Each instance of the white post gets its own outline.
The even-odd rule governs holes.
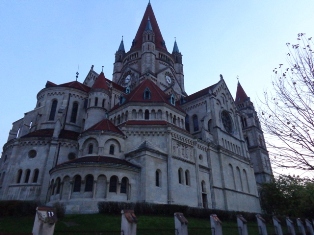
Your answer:
[[[307,218],[305,221],[307,229],[310,235],[314,235],[314,232],[313,227],[311,223]]]
[[[212,234],[217,235],[223,235],[222,230],[222,223],[216,214],[211,214],[210,217],[211,226]]]
[[[307,235],[306,234],[303,222],[302,221],[300,218],[297,218],[297,224],[299,232],[303,235]]]
[[[239,231],[238,230],[239,234],[240,235],[248,235],[247,224],[247,219],[246,221],[242,215],[237,215],[237,223]]]
[[[183,213],[177,212],[175,214],[174,212],[175,228],[177,231],[176,235],[188,235],[188,220],[184,217]]]
[[[283,234],[281,226],[281,221],[275,216],[272,217],[272,218],[275,229],[277,235],[283,235]]]
[[[32,231],[33,235],[53,235],[54,233],[55,224],[57,221],[56,213],[55,208],[51,207],[37,207],[36,210],[35,220],[34,222],[33,229]]]
[[[288,232],[292,235],[296,235],[293,223],[292,219],[291,221],[289,217],[286,217],[286,223],[288,228]]]
[[[123,234],[126,235],[136,235],[137,227],[137,219],[135,215],[133,210],[122,210],[121,213],[121,231],[123,231]]]
[[[267,230],[265,220],[260,216],[262,215],[257,214],[256,216],[259,229],[261,235],[268,235],[267,232]]]

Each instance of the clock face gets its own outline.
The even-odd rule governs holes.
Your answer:
[[[125,84],[128,84],[131,80],[131,75],[130,74],[125,77],[125,82],[124,80]]]
[[[166,75],[165,78],[166,78],[166,82],[169,84],[173,83],[172,82],[172,80],[170,76]]]

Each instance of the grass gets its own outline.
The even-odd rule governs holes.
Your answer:
[[[73,234],[69,232],[80,231],[120,231],[121,216],[117,215],[90,214],[88,215],[67,215],[56,223],[55,234]],[[138,230],[138,234],[147,234],[151,235],[160,234],[174,234],[174,218],[167,216],[137,216],[138,220],[137,228]],[[34,217],[4,217],[0,219],[0,232],[23,233],[31,232],[33,227]],[[209,219],[187,218],[189,222],[188,224],[189,234],[211,234]],[[238,234],[237,226],[236,222],[223,222],[223,235],[233,235]],[[249,234],[258,234],[257,223],[248,223]],[[160,229],[169,230],[165,232],[161,232]],[[72,233],[76,235],[80,233]]]

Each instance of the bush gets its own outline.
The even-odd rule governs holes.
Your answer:
[[[40,203],[36,201],[23,201],[11,200],[9,201],[0,201],[0,217],[9,216],[26,216],[35,215],[37,206],[40,206]]]
[[[56,214],[58,219],[60,219],[64,218],[66,210],[66,208],[64,204],[59,202],[57,202],[53,204],[53,206],[56,210]]]

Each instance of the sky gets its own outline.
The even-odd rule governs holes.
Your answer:
[[[100,72],[103,65],[105,75],[108,79],[112,78],[114,55],[123,36],[126,52],[130,49],[131,43],[134,38],[149,0],[91,0],[87,1],[69,0],[27,0],[0,0],[0,87],[1,91],[0,134],[0,147],[5,144],[13,122],[23,117],[25,113],[35,108],[37,93],[44,88],[47,81],[59,84],[74,81],[77,70],[79,74],[78,81],[83,82],[92,64],[96,72]],[[232,95],[235,96],[238,79],[246,92],[257,107],[263,96],[263,92],[270,89],[273,76],[272,70],[280,64],[286,64],[287,42],[296,43],[297,33],[305,33],[309,37],[314,36],[314,0],[154,0],[150,1],[168,50],[171,54],[175,38],[183,58],[185,81],[185,89],[188,94],[194,93],[217,82],[221,73]]]

